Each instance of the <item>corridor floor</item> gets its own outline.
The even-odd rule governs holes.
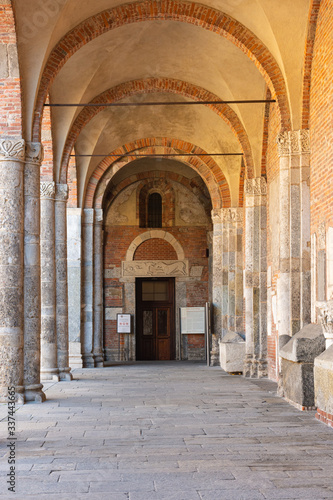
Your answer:
[[[315,412],[300,412],[276,395],[276,384],[266,380],[249,380],[239,376],[228,375],[219,368],[207,368],[204,364],[187,362],[142,362],[97,369],[74,370],[74,381],[49,384],[46,390],[48,400],[42,404],[28,404],[18,408],[15,417],[16,433],[15,450],[15,493],[8,491],[9,455],[8,439],[7,406],[1,405],[0,476],[0,498],[25,498],[52,499],[172,500],[333,499],[333,430],[315,420]]]

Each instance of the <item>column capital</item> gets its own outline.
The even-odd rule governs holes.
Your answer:
[[[41,199],[54,199],[55,195],[55,182],[46,181],[42,181],[40,184],[40,195]]]
[[[44,156],[44,152],[42,143],[34,142],[26,142],[25,147],[25,159],[26,163],[39,165],[42,163]]]
[[[24,161],[25,157],[25,142],[23,139],[12,137],[6,137],[2,136],[0,139],[0,161],[16,161],[20,162]]]
[[[242,223],[243,221],[243,208],[239,207],[235,207],[237,208],[225,208],[221,209],[221,221],[224,223]]]
[[[287,131],[280,133],[277,138],[278,151],[279,157],[284,156],[288,156],[294,154],[310,154],[310,134],[308,129],[299,130]]]
[[[95,223],[98,224],[102,224],[103,220],[103,209],[95,209]]]
[[[222,209],[213,209],[211,212],[211,216],[213,224],[223,223],[222,222]]]
[[[93,209],[84,209],[83,212],[83,223],[86,224],[92,224],[94,223],[95,215],[95,210]]]
[[[68,185],[66,184],[56,184],[55,187],[55,197],[56,201],[58,201],[67,202],[68,198]]]
[[[263,196],[267,195],[267,185],[266,181],[264,177],[256,177],[258,178],[246,179],[245,178],[244,191],[245,195],[250,196]]]

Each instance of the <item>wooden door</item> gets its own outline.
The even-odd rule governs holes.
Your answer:
[[[175,336],[174,313],[174,278],[166,278],[164,279],[137,279],[136,284],[136,329],[137,333],[136,344],[136,355],[137,360],[170,360],[175,359]]]

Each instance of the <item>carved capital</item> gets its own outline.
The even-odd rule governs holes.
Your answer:
[[[319,320],[322,327],[324,336],[327,338],[333,338],[333,301],[329,301],[325,302],[316,302],[316,307],[319,309],[320,313],[318,317]]]
[[[67,202],[68,196],[68,188],[67,184],[56,184],[55,193],[55,197],[56,201],[58,201]]]
[[[254,196],[263,196],[267,195],[267,184],[265,178],[261,177],[257,177],[259,178],[246,179],[245,182],[244,189],[245,195]]]
[[[21,139],[2,137],[0,140],[0,161],[24,161],[25,157],[25,140]]]
[[[243,221],[243,208],[226,208],[221,210],[221,216],[222,222],[227,223],[242,223]]]
[[[213,224],[214,224],[222,223],[222,209],[215,209],[211,211],[211,216]]]
[[[26,163],[33,163],[37,165],[39,165],[42,163],[44,154],[43,149],[42,143],[27,142],[25,146],[25,157]]]
[[[310,154],[310,137],[309,130],[298,130],[296,131],[287,131],[282,133],[278,135],[277,139],[278,149],[279,156],[288,156],[294,154]]]
[[[53,182],[48,182],[42,181],[40,184],[40,195],[41,199],[54,199],[55,195],[55,183]]]
[[[103,222],[103,210],[101,209],[95,209],[95,223],[100,224]]]

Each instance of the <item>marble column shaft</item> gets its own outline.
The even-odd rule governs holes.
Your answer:
[[[310,224],[310,154],[309,133],[306,129],[282,133],[278,137],[280,163],[280,275],[277,285],[278,335],[292,335],[298,332],[302,327],[311,322],[311,267]]]
[[[55,182],[41,182],[40,186],[41,204],[41,380],[59,380],[59,372],[57,360],[56,316],[56,277],[55,254]]]
[[[72,375],[70,372],[69,361],[68,322],[68,301],[67,278],[67,224],[66,207],[68,196],[68,188],[66,184],[56,184],[55,203],[55,249],[56,271],[56,327],[57,349],[57,360],[60,380],[64,380],[68,381],[72,380]]]
[[[82,363],[84,368],[91,368],[95,366],[93,351],[94,343],[94,325],[93,310],[94,300],[93,296],[94,292],[93,252],[94,246],[94,209],[84,209],[83,212],[82,235],[82,311],[81,320],[82,342]]]
[[[95,365],[97,367],[104,367],[103,342],[103,210],[97,208],[95,211],[94,236],[94,292],[93,296],[94,306],[94,313],[93,317],[94,323],[94,338],[93,350]]]
[[[46,398],[42,390],[43,386],[40,382],[40,362],[41,340],[41,295],[40,272],[40,167],[43,157],[43,148],[41,143],[26,143],[26,161],[24,173],[24,375],[25,397],[25,401],[43,402]]]
[[[245,258],[244,283],[245,311],[246,345],[246,356],[244,370],[244,375],[248,377],[267,377],[267,249],[267,214],[266,199],[267,190],[265,178],[246,179],[245,188]]]
[[[0,402],[6,402],[8,393],[8,387],[15,386],[17,401],[24,403],[24,388],[23,384],[24,368],[23,345],[24,340],[23,331],[23,199],[24,192],[23,175],[23,169],[25,154],[25,142],[19,138],[9,138],[2,136],[0,140]]]
[[[212,270],[212,296],[213,318],[213,327],[211,343],[211,365],[214,366],[219,364],[219,350],[218,341],[222,336],[222,312],[223,290],[223,268],[222,255],[223,243],[222,220],[222,213],[221,209],[216,209],[212,211],[213,231],[213,240],[212,245],[213,249]]]

